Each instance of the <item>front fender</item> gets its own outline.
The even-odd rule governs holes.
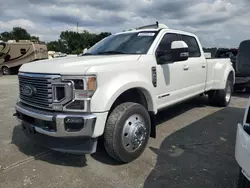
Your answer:
[[[121,94],[130,89],[135,88],[139,88],[144,94],[148,103],[149,109],[147,110],[157,113],[157,108],[153,92],[154,90],[153,86],[149,80],[150,79],[148,79],[142,75],[138,75],[138,73],[133,73],[129,72],[131,73],[124,73],[114,77],[110,80],[106,80],[104,83],[102,80],[102,86],[98,87],[98,88],[91,100],[91,112],[100,112],[109,111],[111,107],[115,101]]]

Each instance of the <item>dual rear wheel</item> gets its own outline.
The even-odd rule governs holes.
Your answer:
[[[233,89],[233,82],[232,78],[228,77],[225,88],[221,90],[216,90],[210,91],[208,95],[209,103],[215,106],[224,107],[228,106],[230,103],[232,95]]]

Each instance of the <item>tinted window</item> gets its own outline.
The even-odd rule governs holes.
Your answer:
[[[170,61],[171,55],[172,55],[171,52],[171,45],[173,41],[177,41],[178,39],[178,35],[176,34],[168,33],[166,34],[165,34],[160,43],[157,49],[157,52],[163,52],[166,54],[160,57],[162,61],[166,62]]]
[[[111,35],[101,41],[97,43],[87,51],[87,54],[95,55],[106,54],[120,54],[118,53],[125,54],[145,54],[147,53],[155,38],[157,34],[157,32],[153,31],[151,32],[139,32],[127,33],[123,34]]]
[[[181,35],[182,40],[187,43],[189,50],[189,57],[200,57],[201,55],[200,49],[196,40],[194,37],[185,35]]]

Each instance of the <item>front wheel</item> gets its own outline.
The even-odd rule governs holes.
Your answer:
[[[231,100],[233,88],[233,83],[232,78],[231,80],[230,77],[227,80],[225,88],[221,90],[216,90],[210,91],[209,95],[208,93],[209,102],[213,105],[217,106],[224,107],[228,106]]]
[[[130,102],[126,102],[119,105],[112,111],[108,118],[105,129],[104,134],[104,145],[106,150],[111,157],[118,161],[125,163],[131,162],[137,158],[142,154],[146,147],[149,139],[150,131],[150,117],[148,112],[142,105],[135,103]]]

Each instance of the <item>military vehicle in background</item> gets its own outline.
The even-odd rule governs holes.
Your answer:
[[[4,75],[8,75],[12,73],[13,72],[17,72],[21,65],[25,63],[27,63],[38,60],[47,59],[48,59],[48,52],[46,44],[41,42],[36,41],[24,40],[19,40],[17,43],[14,39],[10,41],[6,42],[0,42],[0,69]]]

